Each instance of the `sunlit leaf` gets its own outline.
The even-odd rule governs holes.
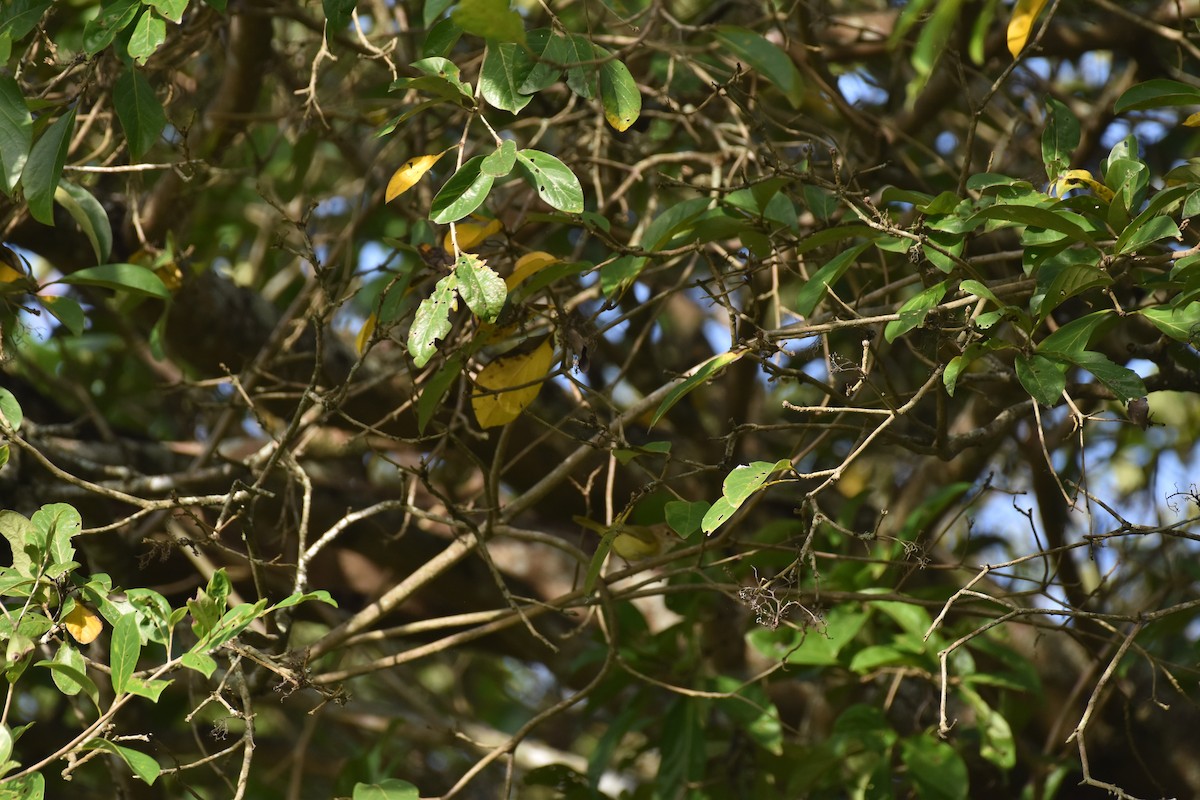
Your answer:
[[[134,159],[139,159],[157,142],[167,122],[162,106],[153,89],[139,70],[129,67],[117,80],[113,87],[113,104],[125,134],[130,153]]]
[[[620,132],[627,130],[639,118],[641,107],[641,96],[636,83],[626,65],[619,60],[613,59],[603,63],[600,68],[600,94],[606,120],[611,127]]]
[[[510,9],[509,0],[460,0],[451,14],[451,19],[465,32],[487,39],[502,42],[525,43],[524,23],[520,14]]]
[[[25,198],[30,212],[36,220],[47,225],[53,225],[53,199],[64,167],[75,119],[75,108],[71,108],[47,129],[33,146],[25,166],[22,180],[25,190]]]
[[[473,312],[485,322],[494,322],[502,309],[507,295],[506,283],[480,258],[472,254],[465,253],[456,260],[454,275],[457,277],[459,294]]]
[[[140,65],[144,65],[149,58],[154,54],[165,41],[166,35],[166,22],[148,8],[138,21],[128,43],[128,54]]]
[[[444,185],[432,201],[430,219],[439,224],[454,222],[474,212],[486,199],[495,181],[493,176],[482,173],[483,156],[477,156],[466,161]]]
[[[516,114],[531,101],[533,96],[521,93],[520,88],[527,76],[527,71],[530,67],[528,60],[517,57],[520,50],[518,45],[511,43],[498,43],[489,45],[480,73],[479,87],[481,95],[493,107]]]
[[[1031,33],[1033,25],[1048,0],[1017,0],[1013,10],[1007,30],[1007,41],[1008,49],[1015,59],[1024,47]]]
[[[505,280],[506,286],[510,292],[524,280],[539,271],[547,267],[560,262],[558,258],[544,251],[536,251],[527,254],[518,259],[511,274]]]
[[[482,428],[494,427],[506,424],[517,418],[536,398],[555,358],[553,348],[548,338],[531,352],[499,358],[487,365],[476,378],[477,391],[472,395],[471,402],[477,420]]]
[[[517,160],[523,178],[535,189],[542,200],[554,208],[569,213],[579,213],[583,211],[584,201],[582,190],[577,177],[562,161],[551,155],[537,150],[526,149],[518,151]]]
[[[423,367],[436,352],[436,341],[448,334],[452,326],[448,315],[457,308],[457,278],[453,272],[439,280],[431,296],[422,301],[417,310],[408,338],[408,350],[418,367]]]
[[[62,180],[55,192],[54,199],[62,207],[67,210],[91,243],[98,264],[103,264],[110,257],[112,246],[112,232],[108,217],[103,207],[89,191],[80,186]]]
[[[89,644],[97,638],[103,629],[103,622],[99,615],[77,601],[74,607],[63,619],[62,623],[73,639],[84,645]]]
[[[391,176],[386,189],[385,202],[389,202],[410,189],[428,172],[447,151],[410,158]]]
[[[1178,341],[1191,343],[1195,343],[1200,337],[1200,303],[1192,302],[1182,307],[1176,308],[1157,307],[1145,309],[1138,312],[1152,323],[1161,331],[1168,336]]]
[[[75,285],[92,285],[170,300],[171,294],[162,281],[151,269],[135,264],[120,263],[122,264],[107,264],[80,270],[62,278],[60,282]]]
[[[1056,404],[1064,391],[1066,382],[1064,369],[1043,355],[1024,356],[1018,355],[1015,364],[1017,377],[1023,387],[1040,405],[1050,407]]]
[[[11,196],[23,171],[32,146],[33,120],[19,87],[14,79],[6,75],[0,75],[0,190]]]
[[[362,326],[356,336],[355,342],[357,352],[361,355],[365,352],[370,339],[376,328],[377,322],[377,316],[373,311],[364,321]]]
[[[114,692],[118,695],[124,694],[135,669],[141,653],[141,642],[136,613],[130,612],[122,615],[113,626],[110,648],[111,679]]]
[[[455,227],[455,231],[453,237],[449,231],[445,235],[443,241],[443,249],[447,252],[454,253],[454,240],[456,236],[459,249],[463,251],[468,251],[473,249],[490,237],[503,229],[502,223],[496,218],[484,224],[474,223],[458,223]]]
[[[1066,192],[1082,185],[1088,187],[1097,197],[1106,202],[1112,201],[1114,193],[1111,189],[1095,180],[1090,171],[1081,169],[1071,169],[1060,174],[1052,187],[1052,193],[1060,197]]]

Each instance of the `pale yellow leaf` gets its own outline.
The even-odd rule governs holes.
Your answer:
[[[460,223],[455,226],[459,249],[463,251],[469,251],[476,247],[488,238],[502,229],[502,223],[497,219],[493,219],[486,224],[472,223]],[[448,252],[454,252],[452,235],[447,231],[443,243],[443,249]]]
[[[1200,112],[1195,112],[1187,117],[1182,124],[1187,127],[1200,127]]]
[[[532,352],[524,354],[500,358],[487,365],[477,376],[476,381],[479,391],[472,395],[472,408],[481,427],[486,428],[503,425],[515,419],[537,398],[542,382],[549,372],[554,356],[553,348],[548,339]],[[503,391],[511,387],[522,387]]]
[[[443,151],[436,154],[431,154],[410,158],[394,173],[388,183],[386,191],[385,202],[389,202],[405,192],[417,183],[426,172],[430,170],[447,151]]]
[[[546,267],[559,262],[558,258],[544,251],[534,251],[523,256],[516,262],[513,272],[505,279],[507,287],[510,292],[518,285],[527,278]]]
[[[1113,198],[1114,194],[1112,190],[1095,180],[1089,170],[1075,169],[1062,173],[1055,182],[1053,188],[1053,193],[1060,197],[1067,191],[1081,185],[1086,186],[1092,191],[1095,196],[1106,202],[1110,202]]]
[[[376,313],[372,312],[365,320],[362,327],[356,337],[356,347],[357,351],[361,356],[365,351],[368,343],[376,327],[377,321]]]
[[[74,607],[63,619],[63,624],[71,636],[79,643],[85,645],[90,643],[96,639],[103,628],[103,623],[100,617],[90,609],[77,602]]]
[[[1015,59],[1027,43],[1035,21],[1048,0],[1017,0],[1007,31],[1007,40],[1008,48]]]

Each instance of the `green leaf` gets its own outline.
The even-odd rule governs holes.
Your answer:
[[[826,293],[849,269],[855,261],[874,242],[866,241],[842,252],[832,259],[811,276],[798,293],[795,305],[795,312],[802,317],[809,317],[824,298]]]
[[[1147,391],[1143,381],[1136,373],[1126,367],[1116,364],[1101,353],[1087,351],[1081,352],[1062,352],[1040,351],[1045,357],[1068,362],[1089,372],[1123,402],[1146,396]]]
[[[448,315],[457,308],[457,278],[452,272],[439,280],[431,296],[422,301],[418,308],[408,336],[408,350],[418,368],[423,367],[436,352],[435,342],[449,333],[452,326]]]
[[[682,537],[687,537],[700,529],[703,520],[710,507],[709,503],[702,501],[689,502],[685,501],[670,501],[664,505],[665,520],[672,529]]]
[[[676,696],[667,709],[662,721],[662,732],[660,741],[661,763],[656,777],[655,790],[649,795],[658,798],[673,798],[700,797],[686,792],[685,787],[701,780],[704,774],[707,746],[709,738],[705,731],[708,702],[702,699],[683,696]]]
[[[698,222],[708,210],[712,202],[706,197],[698,197],[674,204],[661,213],[648,225],[639,242],[639,246],[644,250],[655,251],[661,250],[674,243],[673,240],[682,233],[693,230]]]
[[[166,26],[165,21],[147,9],[138,21],[128,42],[128,54],[140,65],[144,65],[149,57],[153,55],[164,42],[166,37]]]
[[[713,532],[736,513],[738,507],[729,502],[728,498],[720,497],[712,504],[702,518],[701,529],[707,534]]]
[[[218,667],[217,662],[201,650],[195,650],[185,653],[180,659],[181,665],[185,667],[201,673],[207,678],[211,678]]]
[[[1043,159],[1048,178],[1052,182],[1064,171],[1070,167],[1072,152],[1080,143],[1080,129],[1079,122],[1067,106],[1052,97],[1047,102],[1049,114],[1046,127],[1042,137],[1042,149]]]
[[[38,296],[42,306],[75,336],[82,335],[86,322],[86,318],[82,308],[79,303],[69,296]]]
[[[5,423],[14,431],[19,431],[23,420],[23,414],[19,403],[11,391],[0,386],[0,414],[3,418]]]
[[[451,19],[465,32],[490,40],[501,42],[525,43],[524,23],[519,13],[510,9],[508,0],[461,0],[451,14]]]
[[[167,687],[171,685],[172,681],[159,679],[151,680],[144,680],[134,677],[129,680],[126,686],[127,693],[146,698],[157,704],[160,698],[162,693]]]
[[[1118,318],[1112,309],[1104,309],[1072,320],[1044,338],[1037,346],[1038,351],[1046,350],[1064,353],[1083,352],[1093,336],[1103,328],[1107,329]]]
[[[943,281],[925,289],[904,303],[898,311],[899,319],[887,323],[884,333],[886,341],[891,343],[899,336],[923,324],[930,310],[938,305],[944,297],[948,282]]]
[[[782,756],[784,743],[780,715],[778,709],[767,693],[766,688],[760,684],[751,684],[743,686],[742,682],[731,676],[717,676],[715,688],[729,696],[718,701],[719,707],[762,749],[777,756]]]
[[[419,791],[417,787],[406,781],[388,778],[373,784],[356,783],[353,790],[352,800],[419,800]]]
[[[110,45],[118,34],[132,23],[143,6],[140,0],[117,0],[103,5],[99,13],[85,24],[83,35],[83,46],[88,55],[93,56]]]
[[[8,76],[0,74],[0,190],[11,197],[25,167],[32,144],[33,120],[16,81]]]
[[[108,217],[103,207],[86,188],[61,180],[55,192],[54,198],[72,217],[91,243],[98,265],[106,262],[111,254],[112,242],[112,232]]]
[[[272,612],[304,603],[313,601],[322,602],[335,608],[339,605],[326,590],[314,590],[316,591],[294,593],[285,598],[269,608],[267,612]]]
[[[31,516],[31,523],[38,530],[52,564],[69,562],[74,558],[75,550],[70,541],[82,531],[82,521],[79,512],[71,505],[64,503],[45,504]],[[51,575],[52,579],[58,575]]]
[[[1163,239],[1181,239],[1180,227],[1169,217],[1165,216],[1150,218],[1146,223],[1136,227],[1132,224],[1123,231],[1115,246],[1115,253],[1120,254],[1136,252],[1147,246]]]
[[[485,322],[494,322],[498,317],[506,299],[507,291],[505,281],[501,278],[479,258],[472,254],[464,253],[456,261],[454,273],[457,279],[458,293],[472,311]]]
[[[430,28],[421,46],[421,53],[423,57],[447,57],[452,51],[464,32],[452,20],[447,18],[439,21]]]
[[[1041,405],[1049,407],[1056,405],[1066,385],[1065,372],[1060,366],[1042,355],[1027,356],[1022,354],[1017,356],[1015,364],[1018,379],[1027,392]]]
[[[450,359],[425,383],[418,401],[418,431],[423,434],[434,413],[440,405],[447,391],[461,373],[464,365],[464,358],[460,355],[456,355]]]
[[[456,0],[425,0],[423,11],[423,23],[424,27],[428,28],[449,8],[454,4]]]
[[[446,183],[434,198],[431,205],[431,220],[439,224],[455,222],[475,211],[485,200],[493,185],[495,177],[480,172],[484,156],[477,156],[464,163]]]
[[[969,779],[966,765],[951,745],[924,734],[919,734],[901,741],[901,755],[920,797],[932,800],[962,800],[968,797]]]
[[[672,389],[664,398],[650,421],[650,427],[654,426],[668,411],[686,395],[711,378],[719,371],[729,364],[741,358],[748,351],[730,351],[713,356],[700,365],[692,374]]]
[[[34,666],[43,666],[51,670],[54,683],[64,695],[74,696],[82,691],[93,703],[99,707],[99,689],[86,673],[86,665],[82,655],[71,642],[63,642],[55,656],[53,661],[40,661]]]
[[[65,163],[75,120],[75,109],[71,108],[50,126],[33,146],[25,166],[22,181],[24,185],[26,202],[33,217],[44,224],[53,226],[53,200]]]
[[[506,138],[494,152],[484,157],[481,166],[481,173],[497,178],[501,178],[509,174],[515,165],[517,152],[515,141]]]
[[[971,226],[983,220],[1002,220],[1022,225],[1048,229],[1064,234],[1074,241],[1094,244],[1091,234],[1075,220],[1083,221],[1081,217],[1065,210],[1058,211],[1030,206],[1022,205],[996,204],[983,209],[968,219],[967,223]]]
[[[531,149],[525,149],[517,152],[516,156],[519,170],[524,180],[534,188],[544,202],[556,209],[568,213],[581,213],[584,208],[584,200],[581,186],[576,176],[565,164],[555,157],[543,152]]]
[[[162,106],[151,86],[136,68],[128,68],[117,80],[113,88],[113,103],[127,139],[131,156],[135,159],[140,159],[158,140],[167,122]]]
[[[29,519],[14,511],[5,510],[0,512],[0,534],[8,540],[12,556],[12,568],[20,575],[31,578],[36,577],[37,565],[41,560],[41,551],[43,544],[40,540],[38,532]],[[7,418],[7,409],[4,409]],[[34,555],[38,556],[35,560]]]
[[[990,707],[976,691],[968,686],[958,686],[958,693],[974,711],[976,722],[975,728],[980,732],[980,756],[1004,770],[1012,769],[1016,762],[1016,747],[1011,728],[1004,716]]]
[[[791,462],[787,459],[781,459],[775,462],[758,461],[736,467],[727,475],[723,483],[723,494],[735,508],[740,505],[761,488],[771,474],[781,470],[791,470]]]
[[[154,784],[161,772],[161,767],[154,758],[144,753],[104,739],[98,738],[89,741],[82,749],[87,750],[103,750],[119,757],[128,765],[136,776],[148,784]]]
[[[760,35],[741,27],[723,25],[716,28],[718,40],[732,51],[739,61],[752,68],[777,87],[793,107],[798,109],[803,105],[805,94],[803,80],[791,57],[783,50]]]
[[[596,52],[591,42],[584,36],[577,34],[570,34],[566,41],[566,57],[563,62],[570,65],[567,70],[567,85],[578,96],[590,99],[595,95],[595,79],[596,67],[592,62],[596,60]]]
[[[1157,327],[1164,334],[1178,341],[1186,343],[1194,343],[1200,335],[1200,303],[1192,302],[1178,308],[1169,308],[1161,306],[1145,309],[1138,312]]]
[[[136,613],[130,612],[121,615],[113,627],[110,648],[110,662],[112,686],[117,695],[125,694],[129,682],[135,670],[141,651],[141,641]]]
[[[1106,271],[1093,263],[1099,260],[1099,254],[1089,249],[1064,251],[1061,255],[1042,264],[1037,273],[1038,291],[1031,300],[1031,310],[1043,319],[1060,304],[1070,298],[1095,288],[1106,287],[1112,284],[1112,278]]]
[[[189,0],[143,0],[147,5],[156,9],[162,16],[176,24],[181,23],[183,14],[186,10]]]
[[[8,761],[12,753],[13,745],[13,737],[11,732],[6,724],[0,722],[0,765]]]
[[[570,40],[563,36],[546,28],[541,28],[529,32],[527,36],[527,51],[519,51],[519,57],[529,62],[527,70],[521,69],[527,75],[518,89],[523,94],[533,94],[557,83],[561,75],[564,66],[573,63],[574,52]]]
[[[645,257],[627,255],[616,259],[600,267],[600,281],[601,289],[606,297],[610,297],[631,285],[648,263],[649,259]]]
[[[1174,106],[1186,106],[1200,104],[1200,88],[1182,82],[1166,79],[1155,79],[1132,86],[1126,90],[1114,104],[1114,111],[1119,114],[1129,111]]]
[[[12,0],[6,3],[0,19],[0,35],[7,34],[13,42],[18,42],[37,26],[45,12],[53,4],[51,0]]]
[[[349,27],[352,20],[353,12],[357,4],[356,0],[322,0],[322,7],[327,22],[326,33],[327,37],[345,30]]]
[[[641,96],[636,83],[626,65],[618,60],[605,61],[600,67],[600,93],[606,120],[611,127],[620,132],[627,130],[639,118],[641,107]]]
[[[519,89],[527,77],[525,70],[530,68],[528,60],[519,57],[521,51],[519,46],[510,42],[489,44],[481,70],[479,82],[480,92],[486,101],[494,107],[516,114],[530,102],[531,96],[521,93]]]
[[[59,282],[74,285],[85,285],[98,286],[140,295],[156,297],[166,300],[171,298],[171,294],[162,281],[152,270],[140,265],[124,263],[102,265],[80,270],[62,278]]]

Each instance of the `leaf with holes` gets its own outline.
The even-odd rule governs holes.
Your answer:
[[[1050,407],[1055,405],[1065,388],[1065,368],[1040,354],[1031,356],[1018,355],[1015,364],[1017,377],[1023,387],[1040,405]]]
[[[576,176],[565,164],[555,157],[537,150],[527,149],[518,151],[516,155],[519,170],[523,179],[535,189],[544,202],[558,210],[569,213],[581,213],[584,208],[584,200],[581,186]]]
[[[408,351],[412,356],[417,367],[423,367],[436,352],[436,341],[450,332],[451,326],[449,314],[457,308],[457,277],[452,273],[439,280],[432,294],[421,302],[417,310],[407,341]]]
[[[456,260],[454,273],[458,281],[458,292],[469,308],[485,322],[494,322],[502,310],[507,294],[506,283],[488,266],[484,260],[470,253],[465,253]]]

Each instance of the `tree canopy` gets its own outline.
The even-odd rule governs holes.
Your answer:
[[[0,721],[0,797],[498,798],[1042,798],[1200,796],[1190,736],[1200,721],[1197,435],[1200,430],[1200,195],[1200,4],[1192,0],[813,0],[709,3],[692,0],[321,0],[13,0],[0,9],[0,528],[4,707]]]

